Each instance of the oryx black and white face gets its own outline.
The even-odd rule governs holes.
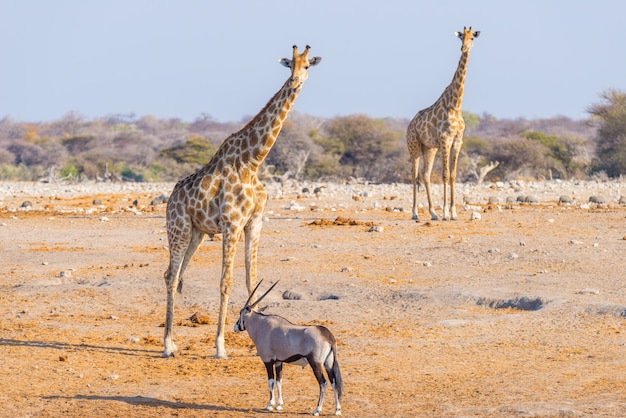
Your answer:
[[[240,310],[239,318],[235,325],[234,326],[234,331],[237,332],[241,332],[246,330],[246,317],[249,316],[252,311],[250,307],[247,306]]]

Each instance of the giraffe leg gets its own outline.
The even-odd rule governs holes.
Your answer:
[[[178,350],[173,340],[173,322],[175,295],[175,288],[179,293],[182,289],[182,276],[189,262],[205,235],[204,233],[192,227],[190,233],[181,233],[176,236],[172,235],[170,239],[170,264],[165,274],[165,278],[167,291],[167,301],[166,316],[164,336],[164,348],[163,357],[173,357]]]
[[[225,337],[224,337],[228,303],[229,297],[232,290],[232,281],[234,262],[237,244],[241,235],[241,228],[231,223],[223,226],[223,243],[222,270],[220,286],[220,306],[215,344],[216,348],[216,353],[215,358],[227,358],[225,347]]]
[[[419,166],[420,156],[418,156],[412,160],[412,169],[411,173],[412,177],[413,194],[412,213],[412,220],[419,220],[417,210],[417,196],[419,185]]]
[[[246,227],[245,236],[245,253],[246,285],[248,290],[248,294],[250,295],[257,283],[257,255],[262,224],[260,219],[250,224]]]
[[[179,280],[177,288],[177,292],[180,293],[182,292],[183,282],[183,275],[191,259],[204,239],[206,234],[199,230],[193,227],[191,235],[191,239],[189,243],[182,262],[179,275]]]
[[[424,183],[427,194],[428,203],[429,207],[429,212],[431,216],[431,220],[438,220],[438,217],[434,210],[433,200],[432,198],[430,178],[437,150],[437,148],[425,148],[422,152],[424,159]]]
[[[457,170],[458,157],[459,155],[462,143],[462,137],[460,141],[454,143],[451,153],[452,161],[451,160],[450,179],[450,220],[458,220],[456,209],[455,200],[455,189]]]
[[[448,187],[450,184],[450,149],[444,146],[442,149],[442,166],[443,188],[443,220],[450,220],[450,214],[448,204]]]

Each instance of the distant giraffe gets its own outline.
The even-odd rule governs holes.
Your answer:
[[[244,128],[225,139],[210,162],[195,173],[181,180],[175,185],[168,202],[166,212],[166,224],[169,244],[170,262],[164,276],[167,289],[167,307],[164,338],[164,357],[173,356],[177,350],[172,335],[174,304],[174,289],[182,291],[182,276],[189,262],[206,235],[223,234],[223,247],[220,289],[220,306],[216,340],[216,358],[226,358],[224,335],[228,301],[232,288],[233,265],[237,244],[243,231],[245,238],[246,287],[251,294],[257,282],[257,253],[267,195],[257,176],[258,170],[274,143],[308,76],[308,69],[321,61],[320,57],[308,58],[309,45],[301,55],[294,44],[292,59],[282,58],[279,63],[291,69],[291,76],[267,104]]]
[[[430,214],[433,221],[438,219],[434,210],[431,192],[430,177],[437,149],[442,148],[443,185],[444,189],[443,206],[443,220],[456,220],[457,216],[455,204],[455,187],[458,156],[462,145],[465,126],[461,109],[468,61],[474,38],[479,37],[480,31],[473,32],[471,27],[454,34],[462,40],[461,55],[457,69],[451,82],[433,105],[418,112],[407,127],[407,142],[412,164],[413,203],[412,210],[412,219],[418,220],[417,207],[417,192],[419,181],[418,173],[420,156],[424,155],[423,172],[424,185],[426,189]],[[448,184],[450,188],[450,205],[448,208],[447,188]]]

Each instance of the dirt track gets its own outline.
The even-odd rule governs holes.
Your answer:
[[[299,323],[324,323],[339,339],[339,358],[345,385],[343,414],[356,417],[563,416],[623,417],[626,410],[626,207],[616,203],[626,187],[618,183],[600,191],[592,184],[571,191],[568,185],[549,183],[519,191],[519,187],[463,188],[469,203],[456,222],[428,221],[426,209],[420,208],[421,222],[410,221],[410,197],[408,185],[324,188],[320,196],[298,194],[300,187],[271,189],[259,252],[259,275],[268,283],[282,281],[268,299],[270,310]],[[0,187],[0,353],[0,417],[207,416],[244,417],[261,415],[268,398],[265,370],[246,334],[226,334],[227,361],[212,359],[222,243],[205,241],[187,271],[183,295],[177,301],[174,337],[183,355],[169,359],[161,358],[165,295],[162,275],[167,263],[167,239],[164,230],[164,205],[150,206],[150,201],[173,185],[111,187],[64,186],[56,192],[20,184]],[[284,384],[285,410],[280,416],[303,416],[315,409],[317,386],[309,368],[286,367]],[[238,252],[234,292],[231,298],[231,326],[245,298],[242,244]],[[541,197],[539,204],[505,203],[506,197],[529,191]],[[589,195],[605,193],[607,205],[586,205]],[[194,324],[189,319],[196,311],[209,316],[209,324]],[[564,206],[556,204],[561,194],[574,194],[576,203]],[[333,398],[328,392],[323,415],[333,414]],[[338,216],[357,221],[355,225],[333,225]],[[285,290],[301,295],[300,300],[282,300]],[[19,207],[27,199],[33,204],[28,210]],[[472,212],[480,213],[481,220],[469,220]]]

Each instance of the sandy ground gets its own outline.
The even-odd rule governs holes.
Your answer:
[[[468,204],[460,204],[458,222],[429,221],[425,208],[420,208],[420,222],[410,221],[410,189],[408,185],[330,185],[317,196],[298,185],[271,186],[259,255],[259,274],[266,286],[280,279],[277,289],[266,298],[270,311],[300,323],[322,323],[330,328],[338,340],[338,354],[345,386],[343,415],[358,417],[527,417],[572,416],[623,417],[626,410],[626,206],[617,203],[626,190],[625,183],[567,183],[547,182],[458,187]],[[182,355],[167,359],[161,358],[165,300],[163,274],[168,260],[163,205],[150,205],[154,198],[171,190],[172,184],[102,185],[0,184],[0,417],[150,417],[261,416],[268,397],[265,369],[246,333],[236,334],[231,330],[245,298],[242,243],[239,249],[226,344],[229,359],[213,359],[221,252],[220,240],[204,242],[187,271],[183,295],[177,299],[174,335]],[[318,388],[309,368],[285,367],[285,417],[309,415],[316,405]],[[335,404],[329,390],[322,415],[333,414]],[[197,312],[209,317],[209,324],[197,324],[188,319]],[[607,204],[587,204],[591,195],[604,195]],[[534,195],[539,203],[518,203],[517,196]],[[355,225],[334,225],[338,217],[356,220]],[[561,195],[573,196],[573,204],[558,205]],[[283,299],[284,291],[299,295],[300,299]]]

